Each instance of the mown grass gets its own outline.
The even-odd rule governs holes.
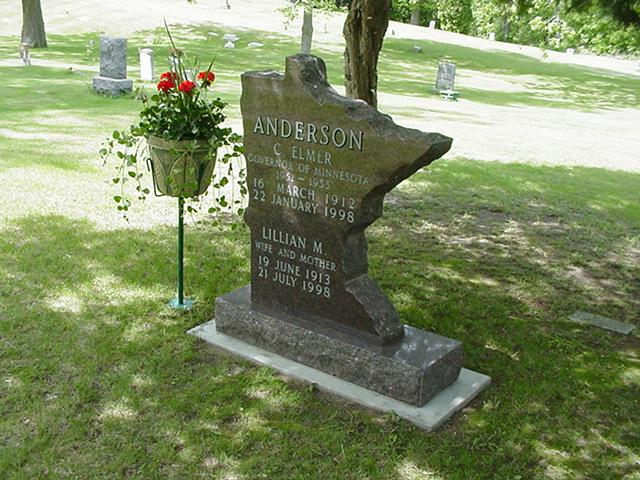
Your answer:
[[[404,322],[464,341],[466,367],[491,375],[493,385],[442,430],[428,434],[390,415],[375,414],[278,377],[271,371],[219,354],[184,333],[212,316],[215,297],[249,282],[247,230],[190,225],[187,229],[187,292],[199,301],[194,311],[179,315],[164,306],[173,293],[175,233],[172,216],[146,226],[144,218],[131,226],[119,220],[109,202],[111,192],[94,154],[103,135],[133,118],[138,106],[131,98],[110,99],[94,96],[89,87],[91,72],[61,67],[5,68],[0,68],[0,210],[0,477],[9,479],[68,478],[471,479],[637,479],[640,445],[640,342],[636,333],[626,337],[569,322],[566,316],[579,308],[640,325],[640,175],[599,169],[550,167],[457,160],[438,161],[400,186],[387,200],[384,217],[370,228],[370,273],[393,299]],[[248,68],[281,68],[283,55],[295,52],[295,42],[279,38],[272,49],[230,52],[200,44],[205,39],[186,29],[175,32],[202,56],[213,51],[218,55],[221,95],[237,105],[237,74]],[[53,37],[51,50],[63,61],[89,65],[91,61],[85,45],[91,36]],[[339,78],[339,53],[327,57],[332,78]],[[259,32],[242,32],[243,40],[265,39]],[[7,49],[9,39],[1,39],[0,50]],[[150,209],[162,200],[149,199]]]

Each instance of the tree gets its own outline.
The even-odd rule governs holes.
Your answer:
[[[619,22],[627,26],[630,25],[640,28],[640,1],[636,0],[598,0],[597,4]],[[592,0],[572,0],[570,3],[570,8],[578,10],[583,10],[589,7],[595,2]]]
[[[310,53],[311,49],[313,33],[313,5],[305,5],[304,10],[303,17],[303,21],[301,41],[301,52],[306,54]]]
[[[40,0],[22,0],[23,22],[21,37],[21,42],[31,45],[32,48],[47,48],[47,42]]]
[[[345,66],[345,85],[347,95],[353,98],[361,99],[373,106],[377,107],[377,67],[379,55],[388,25],[391,6],[391,0],[351,0],[349,10],[343,29],[346,45],[344,54]]]

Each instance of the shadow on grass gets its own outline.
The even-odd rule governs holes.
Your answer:
[[[187,329],[210,318],[214,298],[249,281],[247,230],[190,230],[187,240],[187,289],[200,301],[195,311],[181,316],[164,308],[174,282],[174,229],[97,231],[90,224],[53,216],[27,217],[3,228],[0,244],[1,354],[3,422],[0,431],[5,447],[0,466],[5,478],[74,475],[86,479],[99,470],[106,478],[192,478],[203,475],[225,478],[389,478],[495,479],[532,478],[620,478],[632,473],[637,461],[638,417],[638,336],[625,337],[569,323],[564,317],[579,307],[638,324],[639,275],[638,206],[632,202],[640,181],[639,176],[620,172],[452,161],[438,162],[400,187],[388,200],[384,217],[369,230],[371,271],[396,304],[404,322],[464,341],[466,367],[492,375],[494,383],[481,398],[438,433],[425,433],[392,416],[380,416],[316,393],[309,387],[288,385],[268,370],[224,357],[184,334]]]

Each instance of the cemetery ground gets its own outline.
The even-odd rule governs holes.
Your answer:
[[[90,86],[98,51],[87,46],[98,34],[50,36],[50,49],[33,54],[50,62],[26,68],[2,64],[0,71],[0,230],[0,413],[0,477],[5,478],[192,478],[585,479],[640,478],[640,366],[638,333],[625,336],[572,323],[566,318],[576,310],[586,310],[637,325],[640,319],[640,170],[627,152],[619,164],[615,155],[635,148],[619,140],[632,138],[633,127],[620,121],[620,136],[610,136],[603,161],[616,169],[553,165],[552,151],[565,148],[559,138],[540,138],[540,151],[549,156],[546,165],[533,161],[515,146],[494,162],[453,153],[407,180],[386,200],[384,217],[368,230],[370,274],[390,296],[405,323],[463,341],[466,367],[492,376],[492,385],[441,430],[428,434],[391,415],[372,413],[211,349],[184,332],[210,318],[215,297],[250,282],[248,231],[243,227],[211,226],[203,214],[186,228],[187,292],[199,301],[193,311],[181,315],[165,308],[174,286],[175,201],[151,198],[124,223],[109,201],[116,192],[95,154],[102,138],[133,120],[139,105],[131,98],[108,99],[93,95]],[[381,109],[393,113],[397,121],[459,138],[464,136],[465,108],[500,107],[535,122],[542,109],[555,119],[590,114],[594,119],[631,118],[639,103],[640,79],[574,66],[544,63],[522,56],[426,42],[420,57],[410,51],[416,42],[390,38],[381,59]],[[243,41],[268,41],[268,49],[216,50],[217,91],[231,104],[231,122],[238,124],[239,73],[249,69],[282,68],[284,56],[297,52],[296,40],[243,30]],[[510,93],[467,87],[455,111],[435,114],[421,108],[440,55],[454,56],[460,69],[484,77],[517,78],[526,74],[529,88]],[[176,36],[187,51],[207,59],[212,49],[203,41],[214,26],[176,28]],[[315,52],[327,61],[330,81],[340,83],[341,51],[328,47]],[[0,63],[15,55],[15,38],[1,37]],[[130,65],[136,65],[136,46],[150,33],[129,36]],[[498,152],[511,142],[507,124],[503,136],[490,139]],[[578,130],[568,122],[557,127],[559,133]],[[462,124],[452,133],[445,125]]]

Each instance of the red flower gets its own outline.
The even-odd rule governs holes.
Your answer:
[[[161,80],[168,80],[173,82],[177,81],[178,78],[176,73],[174,72],[169,71],[161,74],[160,77]]]
[[[166,79],[162,79],[157,85],[157,87],[158,91],[167,92],[173,88],[175,87],[175,85],[173,81]]]
[[[196,86],[194,82],[187,80],[186,80],[181,83],[180,84],[178,88],[179,90],[186,93],[190,93]]]
[[[197,78],[202,81],[202,82],[205,86],[210,84],[214,82],[215,78],[215,74],[213,72],[209,71],[203,71],[198,74]]]

